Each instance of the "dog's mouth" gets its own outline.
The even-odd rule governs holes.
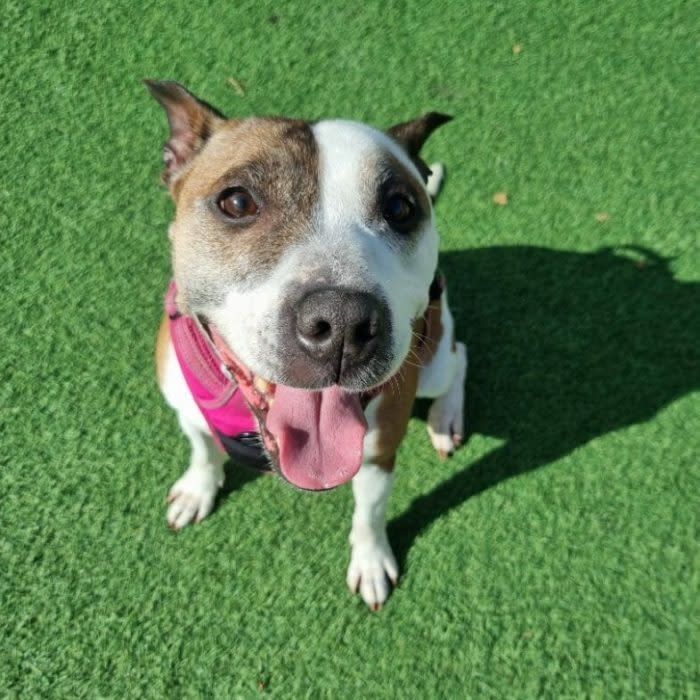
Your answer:
[[[208,330],[220,356],[237,381],[239,388],[258,422],[262,441],[274,467],[293,485],[306,490],[328,490],[349,481],[358,471],[362,462],[364,439],[367,429],[363,406],[380,388],[364,393],[349,392],[336,385],[319,390],[300,389],[270,382],[254,374],[236,357],[216,330],[210,326]]]

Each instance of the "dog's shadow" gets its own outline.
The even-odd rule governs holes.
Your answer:
[[[449,252],[441,256],[458,337],[467,343],[469,352],[466,417],[468,432],[500,437],[504,444],[472,464],[468,445],[451,457],[465,466],[430,492],[416,497],[406,511],[389,523],[389,537],[402,570],[412,542],[438,518],[497,483],[548,464],[598,436],[646,420],[674,400],[700,387],[700,283],[679,281],[673,278],[668,262],[651,251],[637,247],[602,249],[593,253],[575,253],[528,246],[512,246]],[[228,463],[218,503],[256,478],[260,473]],[[425,418],[428,402],[418,402],[414,415]]]
[[[453,456],[465,467],[428,493],[418,496],[401,515],[389,523],[389,536],[402,568],[408,551],[416,537],[441,516],[499,482],[546,465],[596,437],[651,418],[665,406],[700,386],[700,284],[674,280],[667,260],[646,249],[633,246],[587,253],[567,252],[528,246],[510,246],[448,252],[441,259],[459,337],[467,343],[469,351],[466,416],[468,432],[504,438],[503,445],[471,464],[468,445]],[[424,418],[427,404],[419,402],[414,413]]]
[[[240,464],[235,463],[233,460],[229,459],[224,466],[225,476],[224,482],[216,497],[215,506],[216,511],[226,499],[233,493],[242,490],[248,483],[268,474]]]

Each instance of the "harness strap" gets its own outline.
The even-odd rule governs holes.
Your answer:
[[[174,280],[170,285],[165,298],[165,309],[168,316],[171,338],[176,355],[186,382],[194,400],[200,410],[220,448],[236,461],[258,468],[266,466],[267,461],[257,439],[257,423],[235,381],[228,375],[211,341],[196,319],[181,313],[177,303],[177,288]]]

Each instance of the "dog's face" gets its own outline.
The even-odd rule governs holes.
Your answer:
[[[414,320],[422,315],[428,303],[428,290],[437,265],[438,243],[431,202],[423,180],[426,172],[417,152],[430,131],[448,118],[433,114],[395,128],[392,136],[362,124],[345,121],[322,121],[312,124],[296,120],[261,118],[228,120],[175,83],[148,83],[153,93],[168,111],[172,134],[165,151],[166,178],[176,203],[176,217],[170,228],[174,270],[181,306],[200,319],[241,381],[245,377],[267,400],[278,395],[283,387],[320,393],[329,388],[342,395],[363,393],[382,385],[397,372],[410,351]]]

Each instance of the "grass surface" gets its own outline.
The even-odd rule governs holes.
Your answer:
[[[0,337],[0,695],[4,697],[329,697],[333,698],[698,697],[700,693],[700,515],[698,163],[697,7],[688,2],[333,3],[316,0],[304,3],[23,3],[5,0],[1,15]],[[321,497],[299,494],[278,480],[232,471],[220,507],[206,522],[175,537],[165,526],[164,494],[188,461],[188,448],[155,386],[151,352],[169,270],[166,230],[173,207],[158,182],[165,118],[138,81],[143,77],[176,78],[232,115],[279,113],[303,117],[344,116],[385,126],[435,108],[458,117],[432,138],[426,157],[445,160],[450,176],[438,209],[446,269],[461,336],[470,344],[469,443],[452,460],[441,464],[430,448],[420,416],[413,421],[401,457],[389,528],[405,577],[383,612],[373,615],[344,589],[351,496],[348,487]],[[504,190],[509,205],[497,207],[491,197]],[[227,80],[243,83],[242,97]]]

